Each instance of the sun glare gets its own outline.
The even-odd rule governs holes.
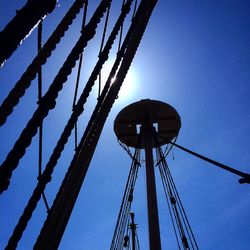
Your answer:
[[[125,79],[119,92],[118,99],[118,101],[126,101],[133,98],[136,94],[137,90],[137,77],[135,72],[133,68],[134,67],[131,67],[127,74]]]
[[[121,101],[122,102],[126,101],[130,99],[136,95],[137,87],[137,77],[135,71],[133,67],[130,67],[130,68],[123,83],[118,95],[118,97],[119,97],[117,101],[119,102]],[[109,60],[104,66],[101,72],[102,77],[102,81],[103,83],[106,82],[107,79],[109,74],[112,67],[112,64]],[[115,82],[116,78],[117,77],[113,77],[111,81],[111,85],[112,84]]]

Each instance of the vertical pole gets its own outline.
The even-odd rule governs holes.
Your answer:
[[[134,215],[135,217],[134,213],[129,214],[131,215],[131,222],[130,226],[132,233],[132,250],[136,250],[136,246],[135,244],[136,240],[135,239],[136,235],[135,232],[136,228],[136,224],[134,222]]]
[[[155,177],[153,159],[153,155],[152,148],[153,150],[152,139],[152,133],[154,128],[152,123],[148,122],[147,124],[143,124],[142,127],[142,131],[145,142],[145,147],[146,169],[146,176],[147,196],[148,218],[149,234],[149,238],[150,250],[161,250],[161,243],[160,236],[159,221],[158,214],[157,197],[156,192]]]

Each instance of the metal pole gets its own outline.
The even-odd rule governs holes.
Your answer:
[[[243,178],[239,179],[239,183],[246,183],[250,184],[250,174],[246,173],[243,172],[225,165],[223,164],[208,158],[195,152],[181,146],[175,143],[170,141],[169,143],[188,153],[193,155],[216,166],[217,166],[225,170],[241,177]]]
[[[152,143],[152,133],[154,128],[152,124],[153,123],[148,122],[147,124],[143,124],[142,127],[142,131],[145,142],[145,147],[146,169],[146,176],[147,196],[148,216],[149,236],[150,250],[161,250],[161,246],[160,233],[159,224],[158,211],[157,200],[155,180],[154,166],[153,162]]]

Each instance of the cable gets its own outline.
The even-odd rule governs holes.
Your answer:
[[[162,180],[167,183],[166,184],[171,202],[175,216],[176,221],[178,226],[179,233],[182,240],[183,247],[189,249],[187,237],[185,235],[185,230],[188,235],[189,240],[193,249],[199,249],[193,233],[189,222],[187,218],[186,213],[183,206],[181,201],[170,171],[168,167],[162,151],[160,147],[157,148],[159,159],[160,164],[159,168],[162,173]]]
[[[195,152],[181,146],[173,142],[168,142],[171,144],[188,153],[192,155],[196,156],[196,157],[208,162],[225,170],[241,177],[242,177],[239,181],[239,183],[246,183],[250,184],[250,174],[242,172],[238,170],[231,167],[227,166],[223,164],[208,158]]]
[[[160,164],[159,169],[162,182],[165,195],[166,199],[169,212],[171,221],[172,223],[173,228],[176,240],[179,250],[181,249],[180,246],[176,230],[176,227],[174,222],[172,213],[169,202],[167,189],[166,184],[164,180],[164,177],[165,179],[163,172],[162,167]],[[161,160],[159,153],[159,152],[156,148],[156,153],[158,162],[162,161]]]
[[[42,172],[42,158],[43,152],[42,154],[43,144],[43,124],[42,122],[38,129],[39,131],[39,141],[38,152],[39,150],[38,159],[38,181],[41,176]],[[37,48],[39,54],[42,48],[42,36],[43,20],[41,20],[38,25],[38,31]],[[40,103],[42,96],[42,66],[40,66],[40,68],[38,72],[38,104]],[[49,210],[49,207],[47,199],[45,194],[43,191],[42,196],[44,203],[48,213]]]
[[[130,171],[126,185],[121,205],[116,225],[114,232],[112,241],[110,249],[113,250],[117,250],[122,244],[122,240],[124,237],[125,228],[128,223],[130,207],[133,200],[133,193],[138,172],[139,166],[140,165],[136,163],[140,161],[140,149],[136,149],[133,158],[138,160],[133,160],[131,166]]]
[[[105,37],[106,35],[107,27],[109,18],[111,3],[108,7],[107,14],[106,12],[106,17],[103,31],[101,43],[99,53],[99,57],[103,49]],[[101,71],[100,69],[99,75],[99,79],[98,98],[100,98],[101,92]]]
[[[80,78],[82,65],[83,55],[83,53],[81,53],[79,61],[77,76],[75,89],[73,101],[72,107],[72,111],[74,111],[76,103],[77,96],[79,85]],[[84,3],[84,8],[82,24],[82,31],[80,32],[83,32],[86,22],[87,13],[88,5],[88,0],[86,0],[85,5]],[[75,124],[75,150],[76,150],[78,142],[77,135],[77,121]]]

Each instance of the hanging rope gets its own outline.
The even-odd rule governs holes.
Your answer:
[[[76,105],[76,101],[78,92],[80,78],[82,65],[83,55],[83,53],[81,53],[79,61],[77,76],[75,89],[73,101],[72,107],[72,111],[74,111]],[[88,0],[86,0],[84,7],[83,19],[82,24],[82,32],[84,28],[86,23],[87,12],[88,4]],[[76,150],[78,142],[77,133],[77,121],[75,124],[75,150]]]
[[[108,54],[117,35],[119,30],[119,28],[125,17],[129,9],[125,9],[121,14],[117,21],[113,30],[110,35],[110,36],[92,73],[87,83],[83,92],[80,97],[70,118],[50,158],[40,179],[39,180],[38,184],[34,190],[32,195],[21,217],[20,218],[10,239],[9,242],[15,246],[16,246],[22,235],[32,214],[36,207],[39,200],[40,200],[41,194],[44,190],[47,183],[51,180],[51,176],[58,160],[60,157],[65,145],[67,142],[78,116],[82,113],[84,104],[91,90],[98,75],[100,69],[104,62],[104,60],[108,58]],[[99,103],[96,107],[96,111],[94,112],[86,129],[83,137],[80,143],[77,148],[75,156],[78,152],[86,138],[94,118],[97,113],[102,101],[103,97],[97,102]],[[114,73],[117,69],[121,59],[122,59],[122,53],[121,53],[117,59],[115,64],[112,69],[113,70],[109,78],[111,78]],[[122,52],[127,47],[124,44]],[[128,5],[131,4],[132,0],[128,1]],[[132,34],[129,32],[128,37]],[[105,93],[102,93],[104,97],[105,95]],[[126,41],[129,39],[127,37]]]
[[[14,107],[18,104],[20,99],[25,93],[26,89],[28,89],[31,84],[31,82],[36,76],[41,65],[44,65],[54,49],[70,26],[86,0],[76,0],[72,6],[58,25],[53,33],[48,40],[44,45],[41,51],[34,59],[27,69],[16,83],[14,88],[10,92],[0,107],[0,127],[5,123],[7,118],[13,111]]]
[[[83,34],[85,35],[81,35],[79,39],[61,68],[58,73],[46,94],[44,95],[40,104],[25,128],[16,142],[14,146],[7,156],[5,160],[2,164],[0,170],[0,194],[7,189],[9,184],[12,173],[16,168],[20,160],[25,153],[26,149],[31,143],[33,136],[37,133],[37,129],[48,114],[50,110],[54,108],[56,104],[56,99],[66,80],[71,71],[79,57],[90,40],[94,37],[96,28],[108,6],[111,0],[102,0],[102,1],[96,10],[87,26],[86,25]]]
[[[43,152],[42,154],[43,142],[43,123],[39,126],[38,131],[39,129],[39,143],[38,152],[39,150],[38,159],[38,181],[41,176],[42,172],[42,158]],[[42,68],[40,65],[40,69],[38,72],[38,104],[39,104],[42,98]],[[42,31],[43,21],[41,20],[38,26],[38,31],[37,48],[39,54],[42,48]],[[49,207],[47,199],[44,192],[43,191],[42,196],[47,212],[49,211]]]

